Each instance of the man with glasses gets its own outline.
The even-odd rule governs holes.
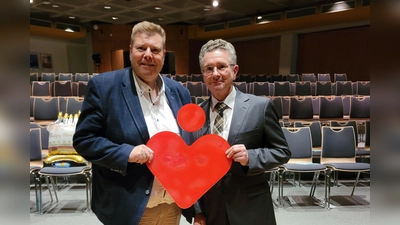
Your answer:
[[[202,46],[199,57],[200,66],[202,71],[204,81],[211,93],[211,97],[201,104],[207,118],[203,128],[196,132],[192,133],[194,140],[208,133],[212,133],[222,136],[231,146],[226,152],[226,157],[232,158],[233,162],[231,167],[227,174],[216,183],[208,192],[204,194],[194,206],[195,214],[195,225],[259,225],[272,225],[276,224],[273,205],[267,176],[264,172],[287,162],[291,155],[285,138],[280,126],[277,113],[270,99],[243,93],[232,85],[240,68],[236,63],[236,53],[232,44],[223,39],[211,40]]]

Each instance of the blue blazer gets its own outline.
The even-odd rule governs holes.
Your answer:
[[[102,73],[89,80],[81,112],[73,139],[73,146],[79,154],[92,163],[92,210],[103,224],[124,225],[135,225],[139,223],[148,201],[154,178],[146,164],[128,163],[128,158],[135,145],[146,144],[149,139],[149,134],[142,111],[133,78],[132,68],[126,68],[121,70]],[[176,81],[163,77],[168,103],[176,118],[179,109],[184,105],[191,102],[189,91]],[[188,143],[188,134],[181,131],[182,138]]]

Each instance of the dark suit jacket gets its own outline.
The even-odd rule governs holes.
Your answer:
[[[207,219],[207,225],[223,225],[227,224],[226,219],[228,218],[231,225],[269,225],[276,224],[274,215],[274,211],[268,182],[265,171],[287,162],[291,155],[286,140],[279,124],[277,113],[270,99],[265,97],[258,97],[253,95],[245,94],[237,90],[228,141],[231,146],[237,144],[244,144],[248,150],[249,160],[249,166],[243,166],[239,163],[233,162],[231,167],[227,174],[208,191],[195,205],[195,213],[203,212]],[[209,115],[211,98],[201,104],[206,114],[206,121],[203,128],[200,131],[192,133],[193,137],[192,141],[205,134],[210,133],[210,122]]]
[[[120,70],[108,72],[96,76],[88,82],[87,90],[73,140],[74,147],[79,154],[92,163],[93,178],[92,209],[102,223],[116,225],[136,225],[140,220],[147,204],[151,190],[154,177],[148,168],[146,164],[128,163],[128,157],[134,146],[147,143],[149,135],[134,83],[131,67]],[[168,78],[163,77],[167,100],[176,118],[178,110],[184,105],[191,102],[189,91],[180,84]],[[189,136],[181,130],[182,138],[187,140]]]

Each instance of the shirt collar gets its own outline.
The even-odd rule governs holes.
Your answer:
[[[139,95],[142,96],[147,93],[150,93],[156,91],[153,89],[149,86],[136,75],[133,70],[132,70],[134,78],[136,89]],[[165,92],[165,87],[163,79],[162,80],[161,75],[158,75],[156,82],[156,84],[159,90],[158,95],[159,96]]]
[[[236,95],[236,89],[237,88],[233,87],[231,92],[229,94],[222,102],[223,102],[231,109],[233,109],[235,99]],[[212,95],[211,100],[212,107],[210,108],[213,110],[215,106],[219,101],[215,98]]]

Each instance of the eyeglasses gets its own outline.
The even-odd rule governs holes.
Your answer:
[[[214,70],[214,68],[216,68],[219,74],[223,74],[227,72],[229,66],[233,66],[236,64],[219,64],[215,66],[205,66],[202,70],[203,74],[207,76],[211,76],[213,74]]]

